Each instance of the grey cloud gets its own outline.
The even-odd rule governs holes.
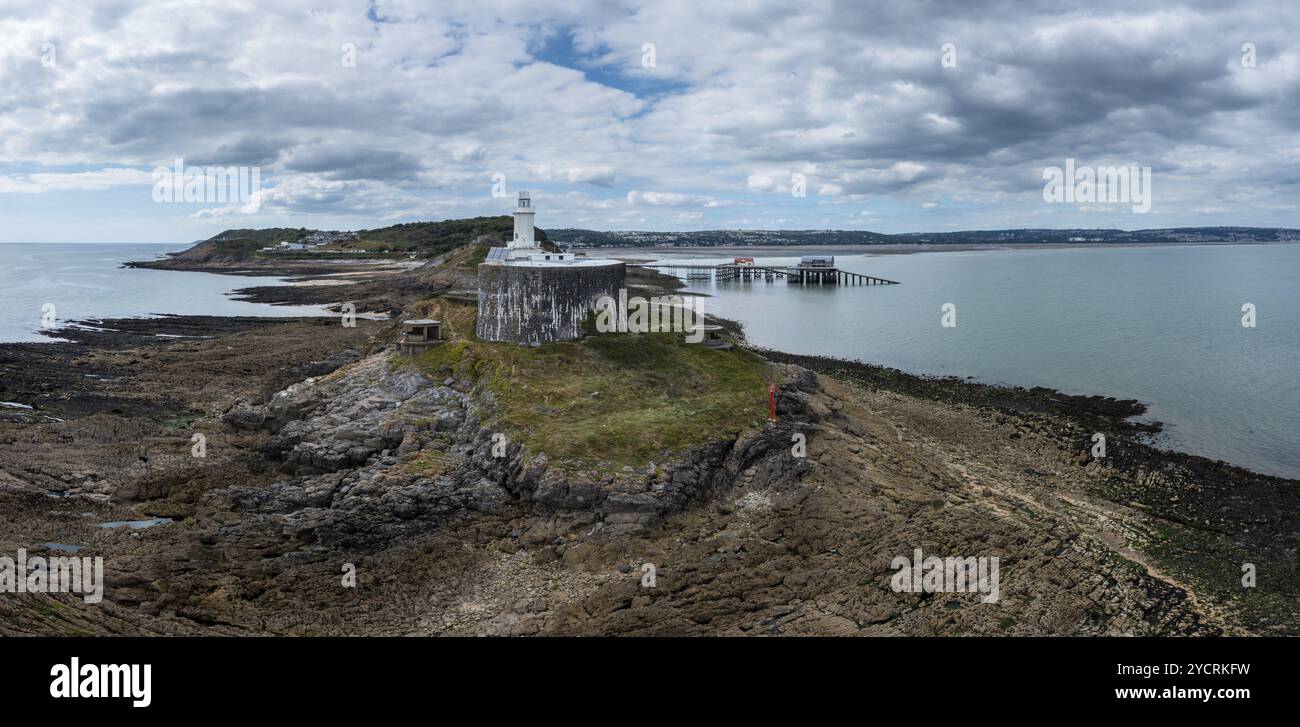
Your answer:
[[[323,0],[307,11],[289,7],[204,7],[202,15],[123,2],[92,2],[77,10],[12,0],[26,33],[0,53],[0,165],[146,166],[181,156],[191,163],[260,165],[277,174],[306,176],[313,183],[284,188],[268,206],[304,214],[420,209],[420,194],[435,188],[469,206],[483,195],[493,173],[506,173],[512,187],[538,185],[560,193],[581,187],[599,198],[573,206],[573,215],[619,224],[631,200],[650,219],[675,224],[673,206],[713,201],[702,224],[739,224],[746,194],[788,206],[786,197],[746,186],[750,173],[806,171],[810,190],[829,184],[853,194],[928,200],[961,196],[965,205],[940,204],[936,216],[976,209],[1005,218],[1039,213],[1016,200],[1032,200],[1042,166],[1073,158],[1083,163],[1139,163],[1157,170],[1159,189],[1193,209],[1217,208],[1225,190],[1247,186],[1271,200],[1295,194],[1294,140],[1300,127],[1300,9],[1263,0],[1234,3],[1100,0],[1080,9],[1047,0],[696,3],[663,1],[627,9],[601,2],[547,3],[465,2],[419,8],[381,4],[382,24],[366,18],[364,5]],[[599,67],[565,68],[566,59],[546,56],[557,28],[568,28],[581,66],[599,54]],[[60,68],[42,69],[34,49],[53,36],[60,42]],[[1257,44],[1259,67],[1246,71],[1236,62],[1243,41]],[[341,67],[338,50],[343,41],[357,45],[357,68]],[[643,42],[657,43],[657,68],[639,67]],[[957,43],[957,68],[940,67],[942,42]],[[655,88],[640,98],[620,88]]]
[[[211,152],[196,155],[186,158],[186,164],[226,166],[270,166],[288,149],[293,146],[293,142],[287,139],[245,135],[231,142],[218,144]]]
[[[284,161],[284,169],[288,172],[318,173],[328,179],[339,180],[374,180],[407,181],[415,179],[423,165],[418,157],[400,151],[380,149],[368,149],[345,146],[301,147],[290,151]]]

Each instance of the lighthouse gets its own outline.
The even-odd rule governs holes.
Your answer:
[[[538,251],[534,235],[534,219],[535,211],[531,205],[531,200],[527,191],[519,191],[517,207],[514,213],[514,225],[513,238],[508,246],[512,250],[524,250],[530,253]]]
[[[475,327],[477,338],[486,341],[507,341],[524,344],[574,340],[585,335],[584,323],[593,309],[593,302],[603,297],[616,298],[624,287],[626,265],[619,260],[579,258],[570,253],[544,250],[538,243],[534,223],[535,211],[528,192],[520,191],[515,209],[513,237],[506,246],[491,247],[479,267],[478,312]]]

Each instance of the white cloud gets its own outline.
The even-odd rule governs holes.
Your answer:
[[[1209,209],[1228,208],[1232,224],[1292,224],[1296,213],[1300,78],[1300,7],[1254,0],[1222,5],[1098,0],[1083,10],[1047,11],[995,2],[963,2],[936,14],[934,5],[910,3],[702,3],[668,0],[632,8],[596,1],[379,0],[371,22],[363,2],[321,0],[308,7],[250,2],[122,5],[115,0],[70,3],[6,0],[0,32],[0,194],[96,192],[148,181],[140,171],[182,156],[191,164],[262,165],[267,194],[255,218],[293,225],[372,224],[405,216],[500,214],[509,208],[490,196],[493,173],[505,174],[510,189],[535,189],[545,204],[539,226],[762,225],[747,209],[759,204],[794,226],[821,227],[821,204],[857,204],[865,197],[916,213],[916,200],[956,200],[912,221],[879,214],[884,232],[918,224],[1000,225],[1044,213],[1037,170],[1069,157],[1088,165],[1126,158],[1156,168],[1156,201],[1169,219],[1192,225]],[[1092,223],[1132,226],[1131,216],[1054,207],[1040,218],[1057,227],[1085,217]],[[937,37],[957,43],[957,67],[942,68]],[[1238,47],[1247,39],[1259,48],[1257,68],[1242,67]],[[795,171],[807,176],[807,198],[788,194]],[[641,67],[641,47],[655,43],[656,66]],[[58,51],[53,65],[41,62],[46,42]],[[355,68],[344,65],[343,44],[355,48]],[[681,207],[705,210],[699,217],[679,217]],[[51,227],[63,224],[66,214],[44,218]],[[210,211],[209,220],[237,213]]]
[[[150,171],[122,168],[108,168],[103,170],[69,173],[36,173],[21,175],[0,176],[0,193],[19,193],[36,194],[54,191],[101,191],[116,187],[138,185],[152,185],[153,181]]]
[[[696,207],[700,206],[715,207],[720,205],[717,199],[710,196],[704,196],[691,194],[668,192],[644,191],[632,190],[627,195],[628,204],[635,205],[677,207]]]

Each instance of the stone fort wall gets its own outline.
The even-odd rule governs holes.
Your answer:
[[[479,265],[479,295],[476,334],[482,340],[528,343],[572,340],[582,337],[582,325],[597,298],[606,295],[617,298],[619,289],[624,287],[625,266],[622,262],[599,266],[573,266],[538,267],[486,264]]]

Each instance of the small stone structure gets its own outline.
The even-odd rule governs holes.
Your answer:
[[[403,332],[398,342],[398,348],[399,354],[408,355],[417,355],[443,342],[440,335],[441,323],[435,320],[423,319],[403,321]]]
[[[535,211],[526,192],[521,192],[515,215],[515,236],[506,248],[492,248],[485,263],[479,265],[479,286],[476,334],[481,340],[539,343],[578,339],[583,335],[582,325],[601,296],[617,298],[625,279],[625,266],[622,262],[578,257],[568,253],[546,252],[533,239],[533,219]]]
[[[686,342],[691,342],[702,335],[702,341],[704,346],[708,348],[722,350],[731,350],[732,344],[726,341],[722,336],[723,326],[712,324],[700,324],[690,327]]]

